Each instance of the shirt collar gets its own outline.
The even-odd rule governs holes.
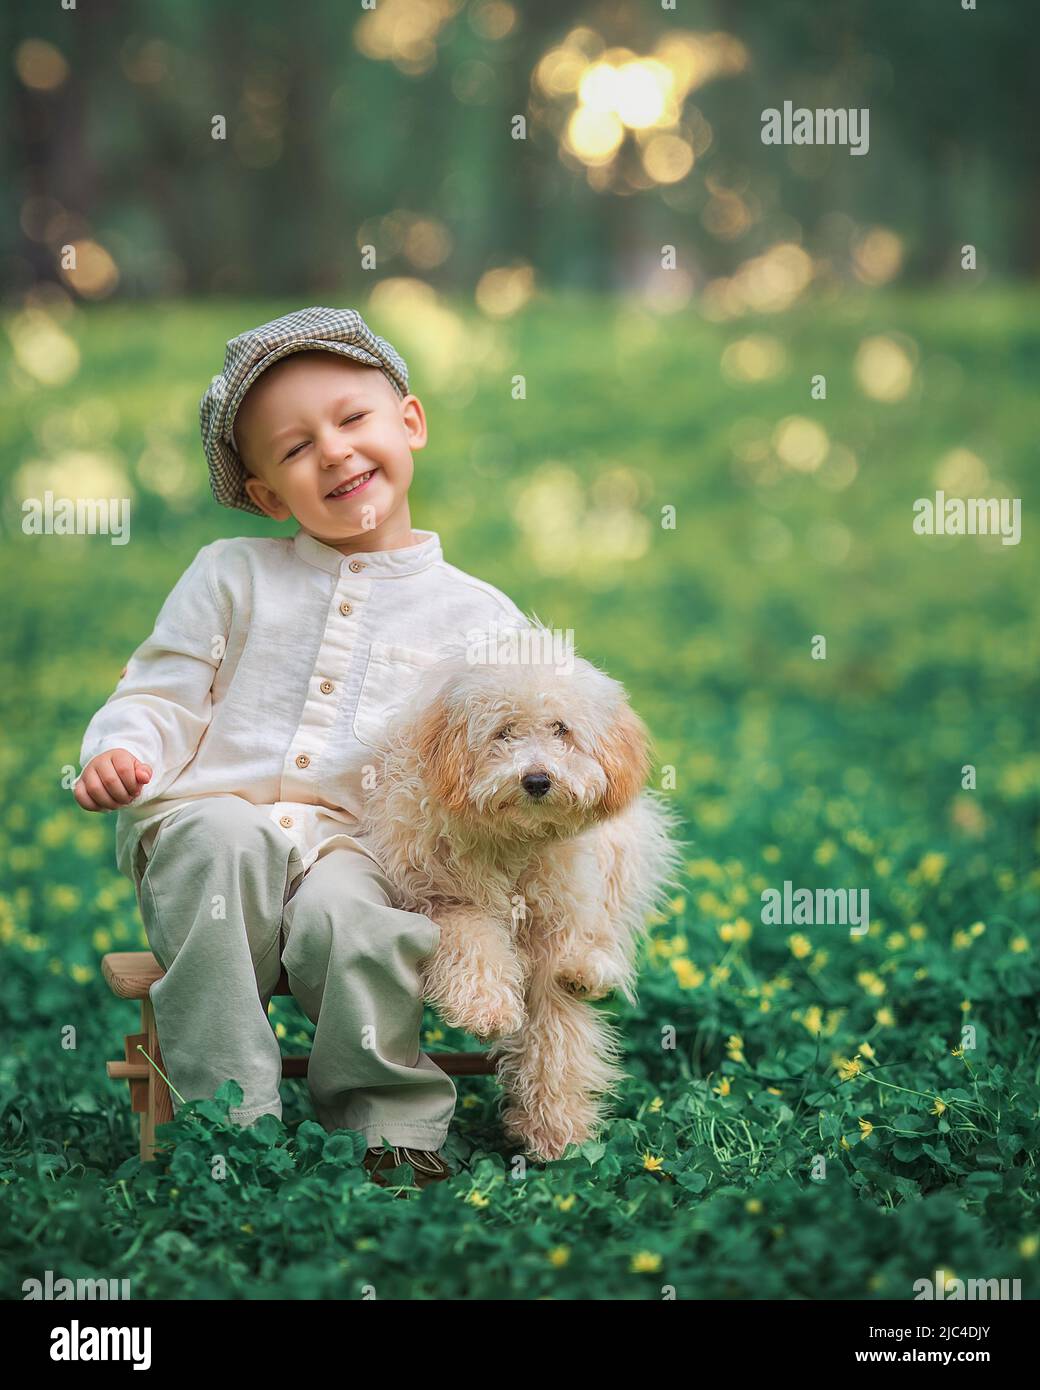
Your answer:
[[[413,527],[414,534],[420,538],[418,544],[381,551],[362,550],[343,552],[319,541],[300,528],[291,539],[296,555],[306,563],[330,573],[337,574],[347,569],[352,561],[360,562],[363,567],[359,572],[366,577],[395,577],[416,573],[442,560],[442,549],[437,532],[419,530]]]

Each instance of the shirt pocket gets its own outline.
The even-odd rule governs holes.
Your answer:
[[[366,670],[353,720],[353,731],[358,741],[372,748],[384,746],[389,723],[416,689],[424,673],[443,658],[438,653],[399,645],[372,641]]]

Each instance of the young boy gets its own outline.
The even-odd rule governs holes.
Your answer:
[[[436,945],[440,930],[428,917],[399,910],[381,867],[352,833],[386,724],[424,668],[476,627],[526,625],[520,610],[498,590],[444,562],[437,533],[413,530],[408,499],[415,451],[428,440],[423,406],[408,390],[406,363],[355,311],[315,307],[288,314],[229,341],[223,368],[201,399],[200,420],[214,497],[224,505],[299,524],[293,537],[220,539],[202,547],[161,607],[152,635],[136,650],[115,690],[85,730],[74,796],[87,811],[117,810],[118,869],[133,880],[149,943],[166,973],[150,990],[167,1075],[184,1100],[210,1096],[226,1077],[239,1081],[245,1095],[230,1117],[246,1125],[265,1112],[280,1115],[280,1052],[266,1010],[283,964],[294,996],[316,1027],[307,1078],[316,1112],[324,1127],[362,1130],[369,1172],[410,1161],[420,1185],[449,1175],[438,1153],[454,1110],[455,1085],[418,1047],[422,1010],[419,963]]]

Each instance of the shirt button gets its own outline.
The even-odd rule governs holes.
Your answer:
[[[308,755],[304,754],[299,754],[296,759],[296,765],[301,768],[305,768],[309,765],[310,759]]]
[[[285,828],[290,828],[293,824],[293,817],[284,814],[280,819],[280,825]]]
[[[349,615],[352,611],[352,605],[348,602],[345,601],[340,604],[340,612],[345,616]]]
[[[327,679],[322,681],[319,688],[322,693],[327,694],[331,693],[333,691],[334,687],[333,683]]]
[[[349,561],[349,568],[352,573],[359,573],[364,567],[364,563],[356,559]]]

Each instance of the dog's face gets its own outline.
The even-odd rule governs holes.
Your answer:
[[[551,663],[461,665],[452,672],[420,717],[415,735],[421,774],[430,793],[455,817],[478,823],[493,835],[569,836],[621,810],[640,792],[650,767],[646,727],[629,707],[622,686],[587,662],[576,657],[566,671]]]

